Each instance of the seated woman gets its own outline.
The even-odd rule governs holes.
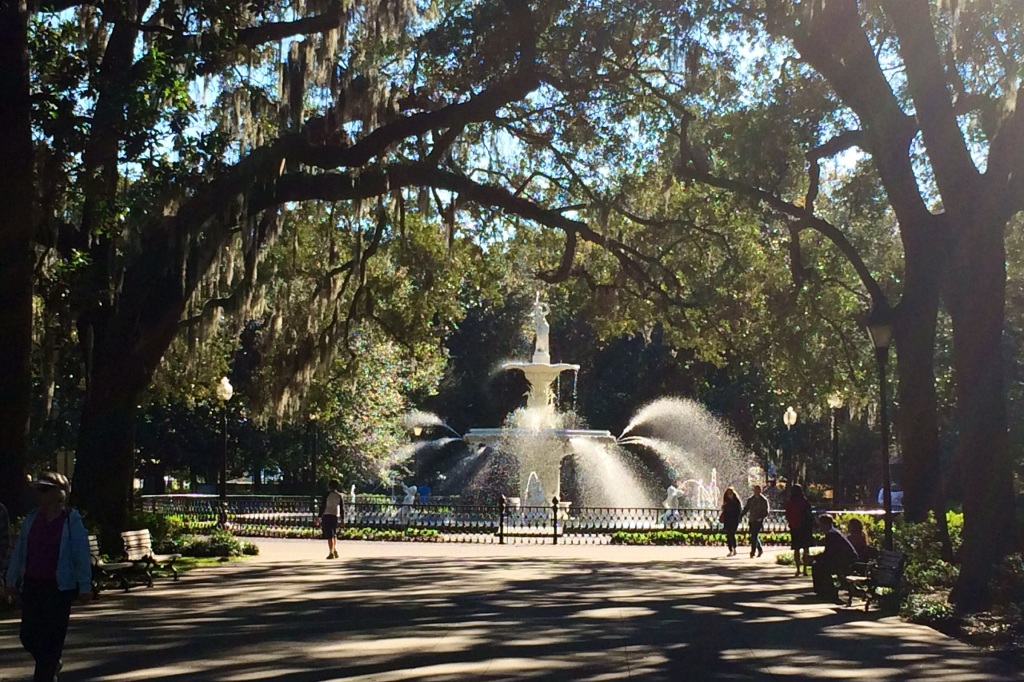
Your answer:
[[[861,561],[868,561],[877,557],[878,551],[868,543],[868,539],[864,530],[863,524],[859,519],[853,518],[847,523],[848,529],[847,539],[857,552],[858,556]]]

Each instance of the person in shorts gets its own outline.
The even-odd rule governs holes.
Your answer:
[[[324,509],[321,519],[321,526],[323,537],[328,542],[329,552],[327,559],[335,559],[339,556],[336,548],[337,538],[337,533],[342,517],[342,497],[339,491],[340,483],[332,479],[329,483],[329,491],[325,501]]]
[[[814,525],[814,519],[812,507],[804,494],[801,484],[794,484],[791,489],[790,495],[784,506],[785,513],[791,535],[791,544],[797,576],[801,575],[801,568],[805,576],[810,569],[809,550],[811,545]],[[803,554],[801,561],[801,550]]]

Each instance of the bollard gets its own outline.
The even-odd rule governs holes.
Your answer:
[[[499,544],[505,544],[504,535],[504,523],[506,511],[506,499],[504,495],[501,495],[499,502],[499,519],[498,530]]]
[[[553,544],[558,544],[558,522],[559,500],[557,496],[552,497],[553,517]]]

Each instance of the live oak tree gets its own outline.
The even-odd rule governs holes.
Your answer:
[[[620,243],[561,211],[532,200],[548,198],[525,190],[531,179],[522,166],[498,168],[486,156],[501,147],[502,115],[527,116],[585,79],[618,43],[594,50],[570,30],[577,16],[600,14],[586,3],[452,2],[424,8],[402,1],[288,3],[153,2],[142,0],[98,4],[65,0],[24,9],[5,3],[3,73],[5,133],[15,168],[3,190],[5,258],[21,265],[3,270],[14,339],[2,361],[26,367],[33,239],[37,266],[64,274],[66,293],[47,302],[79,349],[85,380],[77,450],[75,495],[96,524],[115,530],[123,520],[132,469],[132,426],[140,397],[183,322],[216,309],[258,307],[260,253],[288,234],[288,214],[307,201],[333,202],[351,217],[368,220],[350,257],[322,273],[325,288],[350,295],[318,309],[329,321],[308,334],[317,341],[301,349],[297,374],[355,321],[374,319],[376,304],[366,277],[386,235],[400,234],[403,216],[419,213],[447,228],[450,242],[460,228],[488,240],[485,205],[605,247],[626,265],[632,256]],[[17,488],[24,442],[24,370],[3,375],[13,407],[4,414],[4,476],[6,496]],[[242,272],[235,292],[201,286],[230,250]],[[630,25],[609,32],[630,34]]]
[[[1002,353],[1005,316],[1006,255],[1004,233],[1008,221],[1024,209],[1024,92],[1019,74],[1024,52],[1024,20],[1017,2],[962,2],[825,0],[812,2],[696,2],[695,10],[736,35],[746,30],[755,53],[773,51],[786,59],[780,66],[798,75],[792,90],[826,86],[835,112],[806,152],[811,173],[805,187],[769,187],[747,178],[722,177],[713,168],[688,161],[679,170],[688,178],[749,196],[791,219],[794,247],[803,233],[816,230],[833,240],[857,267],[865,289],[883,310],[894,304],[877,284],[865,260],[838,228],[815,213],[819,160],[851,148],[867,154],[898,224],[904,255],[902,290],[895,312],[900,411],[899,428],[916,511],[938,483],[936,468],[938,445],[933,364],[937,314],[941,303],[951,314],[958,442],[958,471],[962,481],[965,518],[960,579],[953,596],[966,607],[983,604],[994,560],[1011,545],[991,538],[1013,538],[1013,518],[1003,503],[1013,497]]]
[[[896,332],[899,420],[909,518],[920,521],[931,508],[942,517],[935,351],[940,305],[949,311],[952,326],[958,456],[955,476],[962,482],[965,519],[961,578],[954,596],[965,607],[985,602],[988,579],[1000,553],[1013,546],[1014,521],[1003,505],[1012,495],[1002,350],[1007,255],[1003,236],[1007,223],[1024,209],[1024,109],[1019,66],[1024,58],[1024,20],[1016,2],[826,1],[808,2],[677,2],[683,37],[678,43],[642,39],[613,51],[602,74],[631,96],[616,97],[611,87],[595,105],[584,83],[577,104],[603,107],[603,117],[577,118],[556,107],[508,126],[526,146],[545,149],[555,167],[552,194],[584,198],[579,206],[606,233],[622,237],[634,258],[598,277],[569,240],[551,279],[584,278],[596,292],[623,273],[638,284],[637,307],[677,313],[672,326],[686,330],[687,293],[695,279],[677,276],[686,266],[668,251],[679,237],[702,227],[700,221],[652,216],[649,199],[640,211],[628,201],[637,193],[605,178],[658,171],[631,157],[651,150],[641,140],[661,136],[675,152],[670,169],[683,183],[712,188],[708,202],[726,192],[783,219],[788,238],[785,248],[797,290],[833,274],[820,260],[836,253],[857,276],[852,285],[880,314],[893,316]],[[643,50],[675,45],[661,60],[643,61]],[[611,215],[650,230],[609,227]],[[903,261],[891,258],[893,236],[899,237]]]

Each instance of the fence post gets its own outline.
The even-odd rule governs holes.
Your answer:
[[[557,496],[552,497],[553,519],[553,544],[558,544],[558,522],[559,500]]]
[[[504,495],[501,495],[499,502],[499,519],[498,530],[499,544],[505,544],[504,533],[504,522],[506,510],[506,499]]]

